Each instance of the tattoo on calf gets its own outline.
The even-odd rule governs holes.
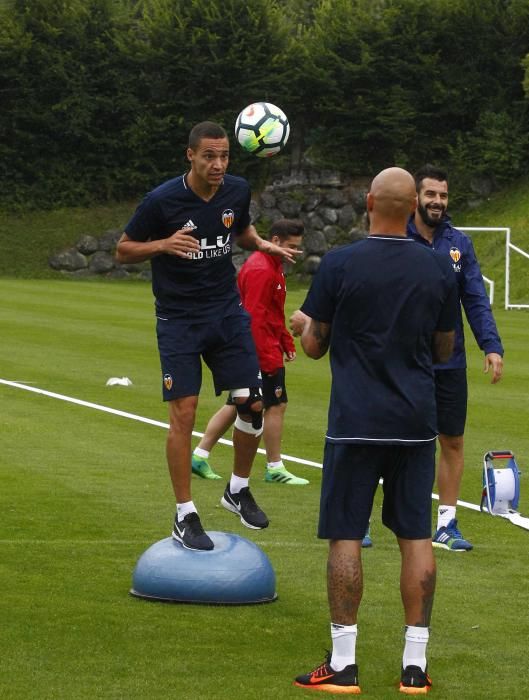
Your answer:
[[[327,577],[329,606],[332,620],[340,624],[354,624],[362,596],[363,588],[362,566],[360,560],[341,553],[329,557],[327,568]]]
[[[421,586],[423,590],[422,599],[422,617],[416,624],[416,626],[420,626],[429,627],[432,613],[436,580],[436,571],[426,572],[425,577],[421,582]]]

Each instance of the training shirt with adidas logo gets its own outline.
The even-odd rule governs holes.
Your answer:
[[[232,260],[232,250],[235,237],[250,224],[249,208],[251,197],[250,186],[244,178],[226,174],[221,185],[210,201],[204,201],[187,184],[185,175],[174,178],[162,184],[146,195],[125,228],[127,236],[134,241],[158,240],[169,237],[179,229],[186,228],[201,243],[201,250],[184,259],[173,255],[162,254],[151,259],[152,287],[156,302],[156,313],[167,318],[182,318],[191,317],[198,322],[217,318],[239,308],[240,300],[236,284],[236,275]]]

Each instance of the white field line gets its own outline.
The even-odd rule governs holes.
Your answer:
[[[67,402],[119,416],[125,418],[167,429],[169,428],[169,424],[128,412],[123,411],[109,407],[60,394],[24,384],[19,382],[0,379],[0,384],[42,395]],[[317,462],[312,461],[297,457],[281,454],[283,460],[322,469],[322,464]],[[480,512],[480,508],[478,505],[464,501],[458,499],[457,504],[463,507]],[[218,442],[226,445],[233,446],[233,442],[222,437]],[[194,437],[203,437],[203,433],[193,431]],[[264,449],[258,448],[259,454],[266,454]],[[438,500],[439,496],[436,494],[432,494],[433,499]]]
[[[133,545],[137,547],[139,543],[138,540],[133,540],[121,539],[117,540],[101,539],[85,540],[67,539],[52,540],[38,539],[0,539],[0,546],[13,546],[20,547],[21,544],[33,546],[38,546],[71,547],[73,544],[76,547],[124,546]],[[259,547],[263,549],[272,548],[285,548],[299,549],[299,541],[280,541],[274,540],[266,542],[260,542]],[[324,541],[316,539],[316,534],[314,534],[314,541],[310,547],[325,547],[327,543]],[[152,543],[152,542],[145,541],[144,545],[147,549]]]

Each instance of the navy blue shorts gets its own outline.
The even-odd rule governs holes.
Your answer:
[[[435,385],[438,427],[439,433],[450,436],[460,436],[464,434],[466,419],[468,394],[466,369],[435,370]]]
[[[250,327],[250,317],[241,306],[240,312],[220,319],[215,322],[199,323],[186,319],[157,319],[157,335],[162,374],[163,400],[168,401],[187,396],[199,396],[202,380],[202,357],[212,373],[216,395],[226,390],[241,388],[260,387],[261,383],[258,362]]]
[[[435,440],[416,446],[386,445],[358,445],[326,443],[325,448],[321,492],[318,537],[323,539],[358,540],[363,538],[368,526],[375,494],[379,480],[382,476],[384,496],[381,521],[401,539],[427,539],[431,537],[432,492],[435,468]]]
[[[285,379],[285,368],[283,367],[278,369],[274,374],[268,374],[262,371],[262,388],[264,407],[266,408],[288,402]]]

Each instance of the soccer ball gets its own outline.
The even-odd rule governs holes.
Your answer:
[[[290,129],[288,119],[282,110],[273,104],[265,102],[258,102],[249,105],[241,111],[237,118],[235,126],[235,136],[244,150],[259,157],[270,157],[280,152],[288,140]]]

